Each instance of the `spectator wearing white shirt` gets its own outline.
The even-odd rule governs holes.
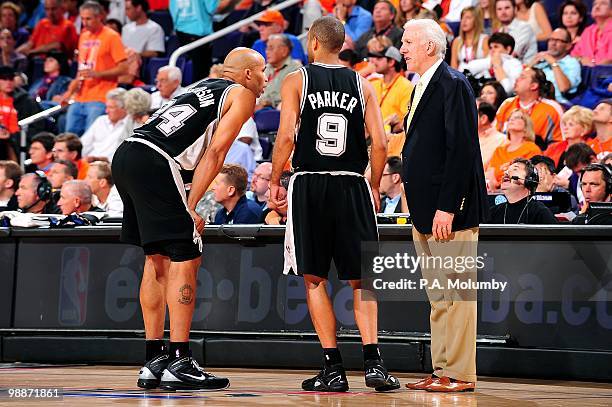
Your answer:
[[[122,41],[125,46],[133,49],[145,58],[152,57],[156,57],[165,52],[164,32],[161,26],[148,18],[147,13],[149,9],[149,5],[147,0],[127,0],[125,3],[125,11],[130,22],[124,26],[121,33]]]
[[[110,164],[102,161],[95,161],[90,164],[87,174],[86,180],[90,187],[94,195],[92,201],[92,205],[97,207],[105,211],[112,217],[122,217],[123,213],[123,205],[117,189],[114,185]]]
[[[513,93],[514,84],[522,71],[522,62],[512,56],[512,52],[514,48],[515,42],[511,35],[504,33],[494,33],[488,40],[490,51],[488,56],[484,58],[473,60],[467,63],[461,63],[459,66],[459,71],[469,70],[476,78],[493,78],[500,83],[508,94]]]
[[[92,157],[111,162],[112,158],[122,139],[126,125],[129,120],[125,107],[125,103],[124,99],[126,90],[121,88],[115,88],[107,93],[106,98],[106,115],[99,116],[81,138],[83,146],[82,155],[85,157]]]
[[[122,24],[126,24],[125,5],[126,0],[110,0],[106,2],[108,5],[106,9],[107,13],[106,19],[114,19],[118,20]]]
[[[241,140],[252,137],[249,124],[253,119],[252,118],[244,124],[229,150],[225,159],[224,164],[237,164],[244,168],[247,172],[247,182],[250,183],[252,178],[253,172],[255,171],[256,163],[253,152],[249,144]]]
[[[156,78],[156,87],[158,90],[151,95],[151,110],[158,109],[174,97],[183,93],[185,89],[181,87],[182,73],[179,68],[171,66],[164,66],[159,69]]]
[[[502,25],[498,31],[510,34],[515,39],[514,55],[524,63],[526,64],[531,61],[537,52],[537,43],[535,34],[529,23],[520,20],[516,18],[516,7],[515,0],[496,0],[495,6],[497,18]]]
[[[253,153],[254,161],[262,161],[263,159],[262,155],[263,151],[259,141],[258,131],[257,130],[256,124],[253,118],[249,118],[242,127],[237,139],[249,145]]]

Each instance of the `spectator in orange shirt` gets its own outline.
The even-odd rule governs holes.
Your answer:
[[[586,143],[586,137],[591,132],[593,121],[593,113],[590,109],[579,106],[574,106],[564,113],[561,119],[561,128],[563,141],[559,143],[554,143],[547,148],[544,154],[554,160],[558,173],[565,165],[565,158],[568,148],[572,145],[580,143]]]
[[[64,18],[64,8],[61,0],[45,0],[45,9],[47,17],[40,20],[34,29],[32,35],[27,42],[20,46],[17,51],[27,55],[41,53],[45,53],[51,51],[59,51],[63,53],[70,59],[72,58],[78,39],[75,27],[72,22]]]
[[[526,67],[517,79],[514,86],[516,96],[507,99],[501,104],[496,117],[498,130],[505,133],[507,127],[509,118],[511,114],[515,109],[519,109],[527,113],[530,117],[533,123],[533,128],[536,135],[536,142],[540,148],[545,149],[552,143],[562,141],[560,126],[560,120],[562,113],[560,106],[554,101],[544,98],[543,94],[548,86],[548,82],[544,73],[539,69],[530,67]]]
[[[602,159],[609,154],[612,153],[612,99],[606,99],[599,103],[595,108],[593,112],[593,123],[596,133],[596,137],[589,142],[589,144],[597,154],[598,159]]]
[[[62,133],[56,137],[53,149],[54,160],[65,160],[73,162],[76,166],[78,171],[77,179],[82,180],[86,178],[89,167],[89,163],[81,157],[82,148],[83,148],[81,141],[75,134],[67,133]]]
[[[13,81],[14,71],[6,66],[0,69],[0,142],[4,151],[0,151],[0,155],[1,159],[7,159],[17,161],[16,145],[14,145],[11,136],[18,132],[19,128],[17,124],[17,120],[18,113],[14,106],[14,101],[12,95],[14,88]]]
[[[519,109],[515,109],[509,116],[507,127],[507,135],[509,142],[496,149],[489,163],[486,173],[487,184],[489,190],[494,190],[498,189],[501,183],[501,178],[512,161],[517,158],[529,159],[536,155],[541,154],[540,148],[534,143],[535,135],[532,121],[529,115],[525,112]]]
[[[74,97],[75,102],[68,109],[66,120],[66,131],[81,135],[93,122],[99,116],[104,114],[106,93],[117,86],[119,76],[127,73],[128,69],[124,47],[119,34],[104,25],[104,11],[100,4],[92,1],[87,1],[80,8],[83,30],[79,39],[79,53],[78,57],[79,69],[76,80],[72,81],[63,99],[64,103]]]

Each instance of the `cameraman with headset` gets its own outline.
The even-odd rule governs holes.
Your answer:
[[[522,158],[515,158],[502,177],[501,190],[504,192],[507,202],[495,206],[490,209],[490,215],[487,223],[496,224],[556,224],[557,221],[552,212],[542,203],[531,198],[538,185],[539,181],[537,172],[531,162]]]
[[[589,204],[592,202],[611,202],[612,198],[612,170],[609,165],[598,163],[593,163],[584,168],[581,172],[580,181],[580,186],[585,199],[585,203],[581,210],[581,212],[572,222],[573,224],[586,225],[584,224],[612,225],[612,213],[602,213],[595,216],[589,213]]]
[[[38,171],[22,175],[19,186],[15,194],[16,195],[20,213],[33,213],[37,214],[46,213],[60,213],[57,207],[50,203],[52,192],[51,184],[42,171]]]

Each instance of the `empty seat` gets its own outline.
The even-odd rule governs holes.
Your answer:
[[[154,11],[149,13],[149,18],[158,24],[162,27],[166,36],[170,36],[173,32],[174,28],[173,27],[173,22],[170,13],[166,10],[159,11]]]
[[[275,109],[267,108],[255,112],[254,117],[255,122],[257,127],[258,133],[274,133],[278,131],[279,124],[280,120],[280,111]]]

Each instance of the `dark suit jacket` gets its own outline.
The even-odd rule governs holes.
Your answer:
[[[386,206],[386,197],[382,197],[381,200],[380,210],[379,213],[384,213]],[[402,201],[401,196],[400,198],[393,213],[402,213],[401,207],[402,203]]]
[[[487,195],[477,129],[477,112],[474,94],[465,77],[442,62],[435,72],[422,97],[414,114],[402,151],[403,167],[402,177],[405,184],[406,198],[414,227],[422,234],[431,234],[433,219],[436,209],[455,214],[452,228],[454,232],[477,226],[487,218],[488,212]]]

